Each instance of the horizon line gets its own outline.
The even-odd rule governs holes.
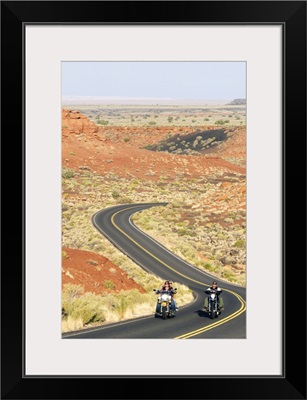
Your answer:
[[[208,104],[206,105],[214,104],[218,104],[223,105],[228,102],[241,98],[236,98],[204,99],[182,98],[176,98],[154,97],[135,97],[113,96],[78,96],[71,95],[67,96],[62,96],[62,104],[89,104],[111,104],[138,104],[134,102],[139,102],[139,104],[158,105],[163,103],[168,105],[175,104],[173,105],[185,103],[192,104]]]

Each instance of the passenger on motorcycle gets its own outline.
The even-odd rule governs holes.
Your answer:
[[[218,299],[218,303],[219,309],[220,311],[224,310],[224,302],[222,296],[220,296],[222,292],[222,289],[219,288],[216,281],[213,281],[210,287],[206,289],[204,293],[205,293],[208,295],[209,295],[214,292],[216,292]],[[204,310],[207,311],[208,311],[208,296],[205,297],[204,306]]]
[[[157,290],[156,293],[157,294],[167,293],[167,294],[171,295],[171,306],[173,310],[178,311],[178,310],[175,299],[173,298],[174,294],[176,294],[176,290],[171,287],[169,281],[165,281],[165,282],[161,289]],[[160,311],[159,310],[159,303],[157,302],[156,308],[156,312]]]

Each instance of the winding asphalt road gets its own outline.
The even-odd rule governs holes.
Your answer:
[[[216,338],[227,339],[246,338],[246,292],[245,288],[220,281],[217,282],[222,289],[225,309],[218,318],[213,320],[202,310],[205,296],[204,291],[211,283],[214,277],[196,268],[175,255],[135,226],[131,220],[133,214],[154,206],[164,206],[168,203],[143,203],[141,204],[131,204],[114,206],[98,212],[93,216],[92,221],[95,227],[120,250],[147,271],[157,276],[162,280],[171,279],[176,287],[176,282],[187,285],[194,293],[195,299],[192,304],[182,307],[177,303],[179,310],[174,318],[163,320],[154,316],[154,309],[152,315],[131,320],[73,332],[63,333],[61,337],[70,339],[93,338],[119,338],[123,339],[136,338],[143,338],[148,339],[155,338],[192,339]]]

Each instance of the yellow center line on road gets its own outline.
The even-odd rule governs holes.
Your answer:
[[[234,313],[218,321],[207,326],[205,326],[194,331],[189,332],[180,336],[173,338],[176,339],[186,339],[200,334],[210,330],[227,322],[237,317],[241,314],[246,310],[246,307],[244,303],[241,303],[241,308]]]
[[[222,288],[223,290],[228,292],[235,296],[239,301],[241,305],[240,309],[226,317],[214,323],[194,331],[185,334],[174,338],[176,339],[185,339],[194,336],[221,325],[237,317],[241,314],[246,310],[246,304],[243,298],[238,294],[228,289]],[[199,284],[203,286],[207,286],[206,284],[200,281],[193,279],[186,275],[181,273],[167,264],[142,246],[121,229],[114,221],[115,216],[120,213],[129,209],[135,208],[139,206],[131,206],[124,209],[120,210],[116,212],[112,215],[111,220],[112,224],[125,236],[136,245],[153,258],[155,259],[169,269],[188,280],[192,281]]]

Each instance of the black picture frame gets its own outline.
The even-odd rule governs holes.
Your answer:
[[[81,1],[1,1],[1,89],[2,197],[1,325],[1,399],[154,399],[158,398],[179,399],[306,399],[306,188],[306,1],[299,1]],[[205,24],[281,24],[283,28],[283,79],[283,290],[283,371],[282,376],[211,376],[165,377],[120,376],[110,377],[46,376],[30,377],[24,376],[24,329],[25,221],[25,139],[24,46],[23,29],[27,23],[52,24]],[[298,289],[295,294],[299,308],[296,314],[288,298],[286,289],[291,286]],[[17,252],[16,228],[22,230],[22,241],[18,259]],[[13,164],[18,164],[18,172],[13,172]],[[103,21],[97,22],[98,15],[103,15]],[[168,350],[161,349],[161,356]]]

